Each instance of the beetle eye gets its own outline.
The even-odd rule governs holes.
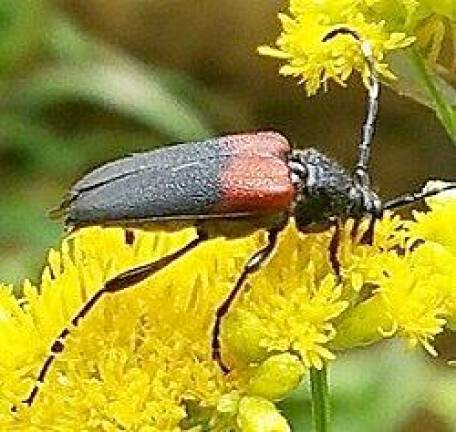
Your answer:
[[[295,178],[299,179],[301,183],[305,182],[305,181],[308,176],[308,170],[306,166],[302,163],[294,161],[289,161],[288,164],[292,174],[292,181],[294,177]]]

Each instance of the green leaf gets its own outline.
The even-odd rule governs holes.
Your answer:
[[[130,118],[150,128],[158,130],[169,136],[180,139],[192,139],[208,135],[211,129],[203,119],[203,115],[194,107],[190,106],[180,99],[179,95],[174,93],[172,88],[165,86],[161,80],[160,74],[150,70],[143,70],[127,63],[98,62],[79,66],[64,65],[41,72],[25,82],[20,91],[15,97],[15,101],[29,110],[40,110],[49,105],[72,101],[80,101],[100,106],[109,111],[113,111]]]
[[[179,74],[143,64],[122,51],[81,32],[68,18],[54,11],[49,21],[49,29],[41,39],[54,61],[51,66],[28,75],[22,79],[16,91],[9,92],[6,102],[26,113],[43,110],[50,106],[70,102],[82,102],[97,106],[131,119],[140,124],[174,139],[191,140],[212,134],[212,129],[206,119],[204,98],[188,98],[187,93],[197,94],[202,91],[196,83]]]
[[[0,129],[1,133],[0,148],[0,159],[6,155],[18,155],[15,159],[18,164],[7,163],[2,172],[4,176],[9,174],[19,176],[23,175],[29,177],[45,173],[50,180],[52,176],[73,181],[75,176],[79,175],[91,165],[98,163],[102,160],[108,160],[124,155],[127,147],[134,143],[134,151],[150,149],[158,144],[157,139],[148,132],[99,129],[64,135],[58,134],[50,127],[44,123],[26,116],[9,113],[0,113]]]
[[[407,96],[428,107],[434,110],[437,116],[452,140],[456,145],[456,90],[441,77],[435,73],[426,65],[425,61],[420,54],[414,47],[389,55],[388,60],[394,73],[397,77],[397,80],[387,83],[400,94]]]
[[[43,41],[44,28],[48,28],[50,15],[49,14],[50,7],[47,1],[39,0],[28,1],[6,0],[0,1],[0,74],[2,78],[13,75],[16,75],[18,71],[24,69],[17,63],[26,63],[29,57],[33,57]]]

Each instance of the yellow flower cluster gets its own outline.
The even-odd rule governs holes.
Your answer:
[[[406,339],[412,348],[419,342],[431,355],[437,355],[432,343],[435,336],[443,331],[444,327],[454,328],[456,309],[456,234],[450,227],[456,219],[456,197],[453,191],[426,200],[432,212],[415,212],[413,221],[398,221],[399,234],[403,237],[396,247],[387,249],[368,260],[369,273],[376,276],[368,282],[376,284],[368,299],[359,303],[349,310],[337,329],[338,333],[333,342],[335,348],[344,348],[372,343],[382,337],[400,336]]]
[[[25,281],[20,299],[15,298],[12,287],[0,285],[0,430],[30,431],[53,430],[119,431],[243,431],[247,432],[290,431],[289,425],[273,403],[285,397],[298,385],[310,367],[320,368],[335,357],[337,351],[371,343],[392,335],[403,338],[413,346],[419,343],[434,355],[433,338],[446,326],[456,328],[456,233],[453,228],[456,217],[456,197],[448,193],[429,200],[430,212],[416,213],[414,222],[387,214],[377,226],[374,246],[364,246],[351,239],[352,221],[348,221],[343,228],[341,245],[342,279],[335,278],[326,257],[331,233],[305,235],[298,232],[292,220],[280,237],[278,248],[265,267],[248,280],[243,293],[222,325],[223,354],[233,371],[225,376],[211,359],[210,334],[215,310],[232,286],[247,259],[266,241],[262,232],[237,240],[214,239],[205,243],[151,278],[123,292],[104,298],[70,334],[65,348],[47,377],[32,408],[22,405],[21,400],[27,396],[54,339],[93,293],[108,279],[125,270],[154,260],[181,247],[195,236],[193,227],[174,232],[147,232],[135,230],[133,243],[126,241],[124,230],[115,228],[86,228],[64,240],[60,251],[51,251],[39,288]]]
[[[378,73],[388,79],[395,79],[385,58],[389,52],[409,46],[417,39],[421,48],[425,50],[429,59],[435,63],[438,59],[447,26],[451,26],[454,32],[456,14],[453,0],[444,1],[422,0],[290,0],[289,14],[278,14],[284,30],[276,41],[277,48],[266,46],[259,47],[259,54],[279,58],[287,63],[280,68],[281,75],[297,77],[305,85],[308,95],[314,95],[321,85],[325,86],[332,79],[343,86],[354,70],[359,72],[366,81],[369,72],[357,41],[351,35],[341,34],[326,41],[325,36],[337,29],[344,28],[355,31],[362,40],[368,41],[372,46],[375,67]],[[456,72],[456,54],[451,69]],[[453,48],[456,53],[456,44]]]

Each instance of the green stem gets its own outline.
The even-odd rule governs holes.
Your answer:
[[[328,432],[329,430],[330,407],[328,385],[326,365],[320,370],[314,368],[310,368],[310,379],[312,399],[312,411],[314,428],[315,432]]]
[[[415,67],[415,69],[429,96],[433,104],[438,117],[442,124],[445,128],[453,141],[456,143],[456,118],[450,105],[445,100],[445,99],[440,92],[434,81],[433,74],[427,67],[424,60],[417,51],[416,49],[411,49],[411,58]]]

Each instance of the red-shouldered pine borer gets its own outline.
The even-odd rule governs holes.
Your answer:
[[[278,236],[290,217],[294,217],[299,229],[304,232],[319,232],[335,227],[328,251],[329,260],[335,273],[339,276],[338,248],[341,222],[352,217],[357,225],[363,217],[370,217],[370,224],[361,241],[367,244],[372,244],[375,221],[382,217],[384,210],[399,208],[456,187],[456,183],[408,194],[383,202],[371,188],[368,167],[378,108],[379,83],[369,42],[360,40],[354,31],[342,27],[327,35],[324,40],[343,34],[350,34],[358,40],[369,69],[367,114],[358,151],[358,160],[353,175],[315,149],[293,150],[287,139],[279,133],[267,132],[233,135],[177,145],[130,156],[104,165],[89,173],[74,185],[59,209],[53,214],[64,215],[66,227],[71,230],[93,225],[131,227],[140,227],[153,223],[183,221],[197,228],[197,237],[179,250],[156,261],[127,271],[109,280],[81,309],[70,322],[75,327],[105,294],[118,292],[141,282],[210,238],[216,236],[240,237],[259,229],[268,230],[268,243],[249,259],[228,296],[216,311],[212,334],[212,356],[226,374],[229,370],[221,357],[219,334],[222,321],[239,293],[248,275],[258,270],[275,249]],[[55,358],[64,348],[64,341],[71,332],[68,326],[57,337],[38,375],[36,384],[24,403],[31,406]],[[233,221],[241,223],[236,223],[235,229],[229,224]]]

